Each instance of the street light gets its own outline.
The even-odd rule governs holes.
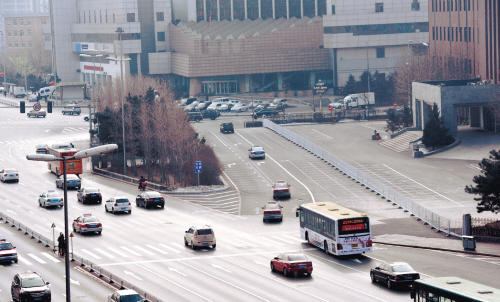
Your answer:
[[[121,81],[121,93],[122,115],[122,120],[123,142],[123,146],[124,168],[124,175],[127,175],[127,170],[126,149],[125,134],[124,113],[124,97],[125,93],[124,89],[123,68],[123,61],[129,61],[132,59],[128,58],[124,59],[123,56],[123,48],[122,44],[121,35],[124,32],[120,26],[115,32],[118,33],[118,37],[120,42],[120,52],[121,56],[120,59],[107,57],[106,59],[116,61],[120,61]]]
[[[103,56],[103,54],[94,54],[96,55],[88,54],[80,54],[81,57],[92,57],[94,76],[92,88],[92,100],[93,98],[95,107],[94,112],[96,112],[98,106],[95,98],[96,92],[96,78],[95,67],[96,69],[95,62],[95,58],[99,56],[99,58]],[[93,135],[92,130],[92,115],[91,102],[89,102],[89,122],[90,144],[92,147],[92,139]],[[101,75],[101,70],[102,68],[100,66],[100,73]],[[101,62],[101,58],[99,61]]]
[[[430,50],[428,47],[427,52],[427,58],[428,62],[427,60],[428,75],[428,79],[430,82],[430,64],[431,66],[430,61]],[[424,42],[425,43],[422,43],[424,46],[429,47],[429,44]]]
[[[2,43],[3,61],[3,70],[4,68],[3,77],[4,80],[3,85],[4,89],[6,89],[6,75],[5,58],[5,46],[3,34],[3,31],[0,31],[1,35]]]
[[[32,154],[25,156],[28,160],[49,162],[54,161],[63,161],[64,193],[63,197],[64,199],[64,209],[65,231],[65,248],[66,252],[65,263],[66,285],[66,301],[69,302],[71,301],[70,287],[69,250],[69,243],[68,210],[67,185],[66,186],[67,176],[66,169],[67,171],[66,162],[67,160],[80,159],[87,158],[92,156],[101,155],[112,151],[117,149],[119,147],[115,144],[109,144],[105,145],[80,151],[69,157],[58,158],[53,155],[45,154]],[[73,250],[72,253],[73,256]]]

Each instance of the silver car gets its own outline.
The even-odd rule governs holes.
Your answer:
[[[136,292],[134,290],[126,289],[124,290],[118,290],[108,296],[108,302],[142,302],[144,301],[142,297]]]
[[[193,250],[199,247],[207,247],[212,246],[215,250],[216,246],[216,239],[213,231],[211,227],[207,225],[200,227],[192,226],[189,230],[185,231],[184,241],[186,246],[190,246]]]
[[[0,170],[0,180],[3,182],[11,181],[14,182],[19,182],[19,174],[17,170],[18,169],[11,168],[6,169]]]
[[[132,208],[131,203],[128,199],[127,197],[119,196],[117,197],[113,197],[106,201],[105,206],[105,211],[108,212],[112,212],[113,214],[116,212],[129,212],[131,215]]]
[[[265,152],[263,147],[259,146],[253,146],[248,150],[249,152],[249,158],[253,159],[256,158],[260,158],[265,159]]]
[[[67,174],[66,181],[67,188],[75,188],[80,189],[81,187],[81,180],[77,175],[73,174]],[[65,176],[61,175],[56,179],[56,187],[63,189],[64,177]]]

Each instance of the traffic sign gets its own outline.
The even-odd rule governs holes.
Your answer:
[[[51,227],[52,228],[56,228],[56,226],[54,222]]]
[[[74,237],[73,233],[70,233],[69,237],[71,238]]]
[[[328,110],[332,111],[333,110],[333,106],[328,106]]]
[[[395,101],[393,104],[394,107],[397,107],[397,103]]]
[[[202,161],[195,161],[195,173],[202,173]]]
[[[40,103],[36,103],[33,105],[33,109],[36,111],[42,110],[41,109],[41,104]]]

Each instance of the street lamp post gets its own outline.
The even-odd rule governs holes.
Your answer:
[[[123,58],[123,49],[122,45],[121,34],[125,31],[120,27],[114,32],[118,33],[118,37],[120,42],[120,52],[121,56],[120,59],[107,57],[106,59],[116,61],[120,61],[121,83],[121,94],[122,116],[122,124],[123,140],[124,174],[125,175],[127,175],[127,170],[126,149],[125,134],[124,111],[124,102],[125,92],[124,88],[123,67],[123,61],[129,61],[132,59],[128,58]]]
[[[63,161],[63,175],[64,187],[63,185],[64,193],[63,197],[64,199],[64,209],[65,231],[65,246],[66,254],[65,258],[66,290],[66,301],[69,302],[71,301],[70,287],[70,268],[69,264],[70,260],[69,255],[69,233],[68,210],[67,185],[66,186],[67,176],[67,170],[66,164],[67,160],[80,159],[87,158],[92,156],[101,155],[112,151],[117,149],[119,147],[115,144],[108,144],[110,145],[105,145],[80,151],[69,157],[58,158],[53,155],[45,154],[33,154],[25,156],[28,160],[49,162],[52,161]]]
[[[94,100],[95,106],[97,108],[97,104],[95,99],[96,91],[96,83],[95,62],[95,58],[97,57],[101,57],[104,55],[100,54],[95,55],[87,54],[80,54],[81,57],[92,57],[93,62],[93,66],[94,76],[92,88],[92,99]],[[91,102],[89,102],[89,122],[90,144],[92,147],[92,138],[93,137],[92,130],[92,117]]]
[[[3,75],[3,80],[4,78],[3,86],[5,90],[6,88],[6,75],[5,58],[5,46],[3,34],[3,31],[0,31],[1,35],[2,43],[3,61],[3,71],[4,69]]]

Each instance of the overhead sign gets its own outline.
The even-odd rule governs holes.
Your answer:
[[[195,161],[195,173],[202,173],[202,161]]]
[[[42,110],[41,109],[41,104],[40,103],[36,103],[33,105],[33,109],[36,111]]]

